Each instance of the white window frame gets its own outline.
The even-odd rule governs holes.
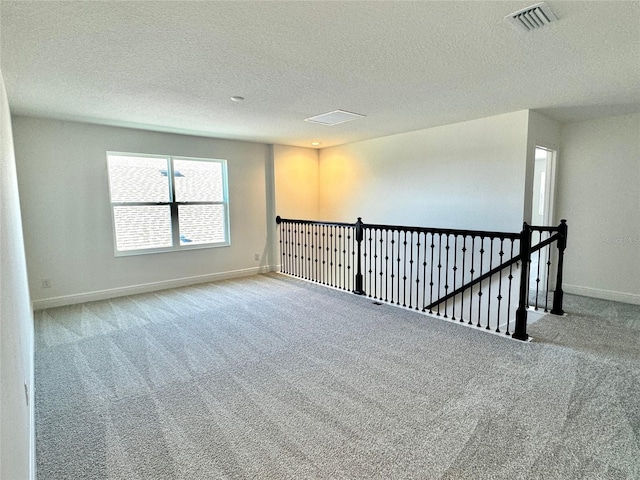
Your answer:
[[[106,151],[108,187],[111,209],[114,255],[119,257],[202,249],[212,248],[231,246],[230,235],[227,165],[227,160],[220,159],[152,154],[143,154],[128,152]],[[127,156],[148,158],[165,159],[167,163],[167,169],[169,201],[165,202],[111,202],[111,180],[109,170],[109,156]],[[114,207],[119,206],[158,206],[167,204],[170,208],[172,241],[172,247],[149,248],[119,251],[117,247],[116,228],[115,222]],[[175,202],[174,167],[174,160],[181,160],[219,163],[222,169],[223,201],[191,202]],[[178,210],[179,205],[224,205],[224,232],[225,240],[220,242],[190,245],[180,245],[180,236]]]

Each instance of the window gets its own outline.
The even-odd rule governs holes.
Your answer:
[[[117,256],[229,245],[227,177],[225,160],[107,152],[108,172],[114,231],[115,252]]]

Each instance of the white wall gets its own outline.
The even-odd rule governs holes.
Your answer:
[[[568,219],[568,244],[565,260],[565,291],[640,304],[640,189],[640,113],[567,124],[563,126],[558,168],[557,193],[557,217]]]
[[[318,150],[314,149],[289,146],[274,145],[275,177],[276,211],[282,218],[299,219],[317,219],[319,214],[319,182]]]
[[[14,117],[15,149],[23,213],[27,259],[32,297],[36,307],[64,304],[220,278],[226,276],[256,273],[269,255],[267,220],[271,195],[267,186],[272,157],[269,145],[61,121],[26,117]],[[114,257],[111,219],[105,154],[107,150],[140,153],[166,154],[227,159],[228,164],[231,240],[231,246],[197,250],[122,257]],[[53,286],[48,289],[41,288],[42,278],[51,278]],[[256,253],[262,257],[258,262],[253,258]]]
[[[359,215],[367,223],[380,223],[487,230],[520,231],[522,227],[526,177],[529,111],[526,110],[482,119],[370,140],[320,150],[320,218],[327,220],[354,222]]]
[[[0,71],[0,300],[0,478],[9,480],[34,478],[33,407],[33,320],[28,285],[18,188],[9,110],[2,76]],[[28,406],[25,394],[25,383],[29,391],[30,401]]]

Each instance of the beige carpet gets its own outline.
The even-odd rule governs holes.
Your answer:
[[[638,338],[640,308],[607,302],[594,312],[582,308],[579,296],[567,299],[567,318],[545,317],[529,329],[536,342],[522,343],[387,305],[377,306],[368,299],[273,274],[36,312],[36,388],[37,462],[38,480],[123,479],[628,479],[640,479],[640,368]]]

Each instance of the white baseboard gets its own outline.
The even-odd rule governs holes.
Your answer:
[[[566,293],[602,299],[638,305],[640,305],[640,295],[599,289],[595,288],[563,284],[563,291]]]
[[[112,298],[180,287],[229,279],[250,276],[270,272],[276,269],[269,265],[257,267],[181,278],[163,281],[140,284],[97,291],[47,298],[33,301],[33,306],[34,310],[38,310],[107,299]]]

